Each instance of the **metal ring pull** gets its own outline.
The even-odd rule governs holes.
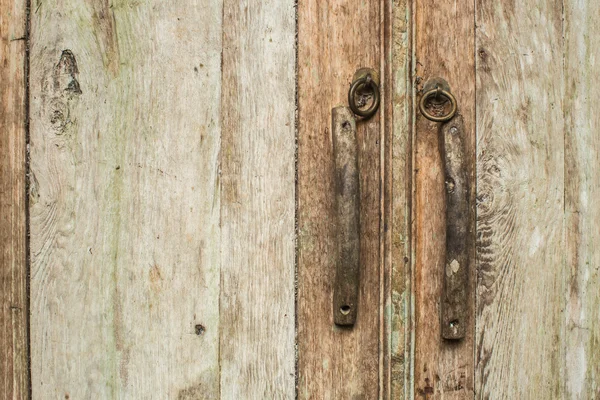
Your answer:
[[[379,88],[376,82],[369,73],[353,81],[348,94],[348,102],[351,110],[355,114],[366,119],[372,117],[376,113],[380,103],[380,95]],[[356,103],[356,95],[359,89],[363,88],[365,87],[370,87],[373,92],[373,100],[371,106],[367,109],[363,110],[358,107]]]
[[[421,112],[425,118],[435,122],[444,122],[448,121],[453,118],[456,113],[457,109],[457,102],[455,98],[448,90],[442,89],[437,85],[435,88],[428,91],[423,94],[419,103],[419,107]],[[451,109],[449,113],[441,116],[437,116],[433,115],[426,110],[426,104],[429,99],[434,98],[438,98],[441,97],[445,97],[451,104]]]

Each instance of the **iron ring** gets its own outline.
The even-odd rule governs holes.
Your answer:
[[[421,112],[425,118],[435,122],[445,122],[450,120],[455,114],[457,110],[457,102],[454,96],[448,91],[447,91],[437,87],[423,94],[419,103],[419,107]],[[445,115],[439,116],[435,116],[431,114],[427,111],[425,107],[427,100],[433,97],[438,97],[440,96],[444,97],[451,102],[451,109],[449,113]]]
[[[372,80],[369,74],[354,81],[351,86],[348,95],[348,101],[350,108],[353,112],[355,114],[366,119],[369,118],[375,114],[379,106],[380,102],[380,94],[379,89],[377,84]],[[366,86],[367,84],[372,88],[373,92],[373,100],[371,106],[365,110],[361,110],[356,104],[355,100],[356,94],[359,88]]]

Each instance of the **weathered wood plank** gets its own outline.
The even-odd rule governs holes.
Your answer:
[[[411,377],[410,369],[411,361],[411,330],[413,326],[411,307],[411,239],[412,151],[412,120],[411,65],[411,11],[412,0],[395,0],[391,2],[383,2],[392,8],[384,10],[387,29],[382,32],[386,43],[384,52],[387,72],[383,74],[385,115],[384,124],[384,152],[383,175],[384,205],[382,223],[384,245],[383,249],[384,273],[383,313],[385,320],[383,336],[384,366],[384,387],[382,397],[389,399],[410,399]]]
[[[295,11],[293,0],[224,0],[223,66],[223,93],[222,100],[223,132],[221,155],[222,228],[221,275],[221,399],[293,399],[295,391],[295,321],[294,298],[295,222]]]
[[[29,395],[27,322],[28,318],[26,249],[26,73],[26,1],[0,0],[0,399],[27,399]]]
[[[575,1],[564,1],[565,73],[564,115],[565,119],[565,174],[566,266],[563,277],[566,287],[563,297],[566,301],[564,322],[565,342],[565,356],[563,369],[565,373],[565,399],[595,399],[600,398],[600,232],[600,208],[597,201],[600,197],[600,117],[597,104],[600,97],[600,90],[597,86],[598,64],[600,57],[600,5],[595,1]]]
[[[417,398],[436,399],[463,399],[473,396],[473,330],[473,301],[468,304],[465,338],[458,342],[444,341],[441,337],[440,314],[440,304],[445,266],[446,237],[445,178],[440,147],[439,124],[427,120],[417,111],[415,125],[415,142],[413,224],[414,267],[413,286],[415,309],[414,391]],[[458,111],[464,120],[465,162],[469,179],[473,176],[475,160],[475,120],[474,105],[475,87],[474,64],[474,4],[468,1],[442,2],[431,0],[414,1],[414,54],[416,67],[415,83],[417,92],[428,79],[440,77],[448,82],[458,102]],[[473,299],[474,291],[474,267],[473,262],[468,266],[470,278],[468,292]],[[474,190],[469,195],[474,201]]]
[[[565,398],[564,360],[565,302],[567,279],[572,267],[577,281],[576,265],[565,270],[564,219],[565,162],[564,155],[565,131],[563,99],[563,15],[561,2],[542,0],[523,2],[492,2],[477,0],[477,56],[477,237],[478,243],[476,389],[478,398],[533,398],[556,399]]]
[[[218,398],[219,389],[219,309],[220,253],[218,164],[220,143],[221,0],[165,2],[51,0],[33,3],[31,45],[31,184],[30,194],[31,232],[31,332],[33,398]]]
[[[346,103],[349,85],[355,71],[362,66],[379,70],[381,61],[380,34],[381,19],[379,2],[360,2],[310,0],[298,2],[298,185],[298,398],[303,399],[342,399],[377,398],[379,394],[380,288],[380,162],[381,134],[378,114],[367,122],[358,123],[358,141],[359,151],[361,264],[357,322],[352,329],[334,328],[332,310],[332,290],[335,277],[335,205],[331,127],[331,108]]]

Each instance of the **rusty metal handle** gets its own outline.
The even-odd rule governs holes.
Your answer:
[[[470,217],[469,206],[469,185],[466,167],[466,160],[464,146],[465,129],[462,118],[457,112],[457,103],[455,98],[451,93],[448,83],[440,78],[433,78],[424,85],[424,93],[419,103],[420,112],[428,119],[437,122],[442,122],[439,130],[445,178],[446,214],[446,249],[443,291],[441,295],[441,334],[444,339],[453,340],[459,340],[465,337],[467,329],[469,304],[468,305],[469,275],[469,246],[471,242],[469,238]],[[450,112],[444,111],[449,101]]]
[[[465,131],[462,118],[457,116],[442,125],[441,130],[445,176],[446,208],[446,255],[443,292],[442,296],[441,311],[442,337],[446,339],[455,340],[464,338],[466,333],[469,305],[468,307],[469,258],[468,247],[470,242],[468,237],[470,221],[469,204],[469,192],[467,174],[465,167],[464,140]]]
[[[360,255],[360,237],[359,214],[360,210],[358,156],[358,148],[356,134],[356,123],[352,111],[347,107],[340,106],[332,109],[332,129],[335,172],[335,188],[337,231],[336,237],[338,244],[337,248],[336,275],[334,288],[333,309],[334,321],[336,325],[345,326],[353,326],[356,320],[358,302]]]

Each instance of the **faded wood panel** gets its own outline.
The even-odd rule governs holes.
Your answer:
[[[567,301],[564,308],[565,356],[562,367],[565,374],[565,399],[600,399],[600,251],[598,247],[600,240],[600,209],[596,201],[600,196],[600,117],[597,104],[600,92],[596,86],[598,66],[600,59],[600,28],[599,24],[600,6],[596,1],[570,1],[564,2],[564,27],[565,47],[564,51],[565,79],[564,109],[565,123],[565,174],[566,264],[563,277],[566,286],[563,298]]]
[[[441,336],[440,315],[440,305],[445,265],[446,235],[445,181],[440,142],[440,125],[425,119],[417,109],[415,124],[415,158],[414,165],[413,242],[414,250],[413,289],[415,305],[414,394],[416,398],[431,399],[461,399],[472,397],[474,393],[473,361],[474,339],[473,301],[468,304],[466,337],[460,341],[444,341]],[[465,163],[469,180],[473,183],[475,148],[475,97],[474,24],[474,4],[468,1],[442,2],[431,0],[419,0],[414,2],[414,43],[416,99],[420,98],[422,86],[428,79],[438,77],[447,80],[458,103],[458,111],[464,122]],[[470,280],[468,292],[471,299],[474,295],[474,255],[469,267]],[[474,184],[469,197],[474,200]],[[467,243],[469,247],[473,250],[473,243]]]
[[[219,308],[220,254],[218,161],[220,141],[221,0],[164,2],[53,0],[33,2],[31,44],[31,184],[30,193],[31,233],[31,331],[33,398],[218,398],[219,389]]]
[[[26,54],[26,1],[0,0],[0,399],[25,399],[29,397],[28,358],[27,305],[26,230]]]
[[[476,392],[480,398],[566,398],[564,374],[572,367],[565,364],[565,299],[569,276],[577,282],[579,271],[575,265],[565,268],[564,221],[565,161],[564,157],[565,131],[563,95],[563,16],[561,3],[547,0],[533,0],[519,6],[513,2],[491,2],[478,0],[476,17],[477,33],[477,193],[478,231]],[[572,193],[568,209],[575,209],[576,193]],[[586,134],[582,129],[580,139],[585,140]],[[572,179],[581,179],[580,171]],[[577,138],[569,143],[577,145]]]
[[[295,312],[294,308],[295,216],[295,11],[293,0],[224,0],[223,68],[223,95],[222,99],[223,133],[221,155],[222,191],[221,312],[221,398],[226,399],[293,399],[295,391]]]
[[[410,399],[411,381],[410,367],[412,362],[411,349],[413,319],[411,295],[411,239],[412,151],[412,122],[411,66],[411,18],[412,2],[408,0],[395,0],[388,5],[391,9],[385,9],[384,13],[390,20],[385,20],[388,29],[384,31],[385,52],[390,58],[384,58],[389,76],[388,84],[385,88],[385,103],[387,120],[384,120],[384,136],[385,144],[383,180],[384,196],[383,223],[384,237],[384,310],[386,321],[383,343],[386,360],[385,367],[383,399]]]
[[[332,302],[336,254],[335,201],[331,128],[331,108],[341,104],[347,104],[347,94],[353,74],[360,67],[369,67],[379,70],[381,63],[380,33],[381,19],[379,2],[349,2],[344,0],[328,1],[309,0],[298,2],[298,206],[298,398],[303,399],[371,399],[379,396],[380,362],[379,348],[380,334],[380,187],[381,170],[380,157],[381,139],[379,114],[367,122],[358,122],[361,259],[357,323],[352,330],[334,327],[332,311]]]

